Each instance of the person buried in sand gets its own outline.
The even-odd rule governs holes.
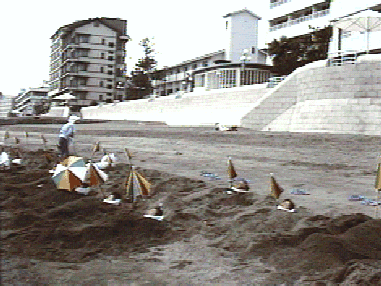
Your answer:
[[[73,140],[75,130],[74,125],[74,124],[79,118],[76,116],[69,116],[68,121],[65,125],[64,124],[60,130],[58,147],[60,154],[59,154],[61,158],[66,158],[69,154],[69,144],[71,140]]]

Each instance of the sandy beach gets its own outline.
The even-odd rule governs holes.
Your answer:
[[[110,178],[101,188],[106,195],[114,191],[123,194],[128,165],[123,149],[128,148],[132,156],[132,162],[152,184],[152,198],[140,202],[134,210],[128,202],[119,207],[101,204],[102,194],[97,190],[86,196],[56,190],[48,171],[55,163],[45,161],[40,145],[20,143],[26,168],[0,174],[1,187],[3,256],[2,278],[4,285],[53,285],[84,285],[353,285],[376,285],[381,283],[381,237],[381,210],[377,212],[375,207],[348,200],[350,195],[361,195],[373,200],[377,196],[374,187],[377,163],[380,156],[380,138],[367,136],[296,133],[262,133],[240,128],[235,132],[219,132],[210,127],[171,127],[153,123],[121,122],[106,122],[93,124],[77,124],[73,152],[86,158],[90,157],[92,147],[97,140],[109,152],[115,153],[119,160],[117,165],[108,170]],[[227,195],[227,156],[231,156],[238,176],[248,179],[251,192],[240,195]],[[50,138],[58,134],[59,124],[20,124],[8,126],[1,124],[0,129],[12,132],[40,132]],[[277,201],[270,196],[270,172],[284,189],[280,199],[290,199],[296,203],[296,213],[288,213],[276,209]],[[166,219],[162,222],[143,218],[144,210],[163,202]],[[49,139],[50,155],[55,156],[54,139]],[[219,179],[199,175],[204,171],[215,174]],[[304,191],[309,195],[292,195],[294,190]],[[102,155],[100,151],[93,159],[98,161]]]

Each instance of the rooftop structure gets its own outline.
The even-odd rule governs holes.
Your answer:
[[[60,27],[52,37],[50,71],[50,90],[49,95],[53,98],[68,92],[76,98],[69,102],[74,109],[78,109],[83,106],[87,106],[95,102],[110,101],[118,99],[124,94],[119,92],[119,87],[124,85],[125,77],[125,59],[126,53],[125,44],[129,38],[126,33],[126,29],[127,21],[116,18],[92,18],[85,20],[79,21]]]
[[[265,82],[271,75],[270,67],[266,66],[266,53],[258,48],[258,22],[261,18],[252,12],[245,8],[225,15],[225,45],[224,49],[189,60],[180,63],[170,67],[166,67],[161,70],[157,71],[153,75],[153,79],[154,96],[160,96],[195,91],[234,87]]]

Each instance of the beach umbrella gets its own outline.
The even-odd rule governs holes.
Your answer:
[[[95,153],[100,151],[100,141],[98,141],[94,146],[92,151],[91,158],[93,157]]]
[[[86,164],[83,158],[84,157],[74,156],[69,156],[60,163],[62,165],[68,167],[86,167]]]
[[[230,156],[228,158],[228,168],[227,173],[228,171],[228,176],[230,184],[230,188],[232,187],[232,183],[234,178],[237,177],[237,173],[236,172]]]
[[[4,134],[4,141],[10,138],[10,135],[8,131],[7,130]]]
[[[29,133],[26,131],[25,130],[25,135],[26,143],[28,144]]]
[[[86,171],[86,167],[73,167],[67,166],[60,164],[58,164],[55,169],[53,174],[52,177],[53,180],[56,185],[57,189],[64,189],[69,191],[73,191],[76,188],[82,186],[84,178],[85,178]]]
[[[378,163],[377,171],[376,176],[375,188],[379,193],[381,190],[381,163]]]
[[[102,184],[106,181],[108,180],[108,175],[93,164],[91,163],[89,163],[86,169],[86,173],[85,175],[84,182],[88,183],[90,186],[94,186]]]
[[[334,26],[345,31],[366,32],[366,43],[367,51],[369,51],[369,36],[370,32],[381,31],[381,14],[375,11],[370,10],[366,10],[355,15],[349,17],[345,17],[335,22]]]
[[[45,150],[46,148],[47,140],[41,133],[41,136],[40,136],[42,140],[44,148]]]
[[[134,166],[132,166],[126,186],[126,193],[127,197],[131,199],[132,203],[136,201],[137,197],[142,196],[148,196],[150,193],[150,189],[151,185],[142,175],[137,172]]]
[[[128,149],[126,147],[124,150],[129,163],[130,165],[131,163],[131,161],[132,157]]]
[[[273,174],[271,174],[270,177],[270,183],[271,195],[277,200],[283,191],[283,187],[282,189],[276,181]]]

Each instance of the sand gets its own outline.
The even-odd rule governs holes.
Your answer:
[[[377,159],[380,154],[379,137],[347,135],[270,133],[260,133],[241,128],[236,132],[219,132],[207,127],[193,128],[123,122],[111,122],[92,124],[78,124],[75,140],[75,152],[89,159],[92,144],[98,140],[119,158],[118,165],[107,170],[110,180],[87,196],[56,190],[48,172],[55,164],[55,149],[48,152],[54,162],[48,162],[38,146],[21,146],[25,167],[1,172],[0,178],[2,229],[2,285],[261,285],[348,285],[352,284],[371,285],[381,284],[381,221],[375,207],[348,200],[349,195],[359,194],[371,198],[375,197],[374,185]],[[152,184],[152,197],[133,206],[125,201],[120,207],[101,203],[103,196],[115,192],[122,194],[129,167],[122,151],[126,147],[131,151],[133,162]],[[251,193],[231,195],[226,193],[227,182],[226,163],[227,156],[231,156],[238,175],[249,180]],[[291,198],[296,204],[297,213],[289,213],[275,209],[279,202],[269,196],[269,173],[273,174],[284,190],[280,199]],[[57,134],[60,125],[26,125],[0,126],[0,130],[39,131],[45,134]],[[165,220],[161,222],[142,217],[146,209],[156,206],[160,202],[164,204]],[[214,180],[200,175],[203,170],[217,175],[222,179]],[[291,195],[293,189],[303,189],[310,195]],[[97,152],[95,159],[99,159],[102,154]]]

